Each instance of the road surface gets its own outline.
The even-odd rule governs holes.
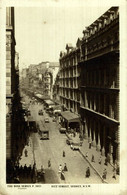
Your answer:
[[[40,169],[42,164],[44,166],[45,170],[45,183],[49,184],[50,183],[62,183],[75,184],[80,183],[78,184],[89,183],[102,183],[101,179],[99,177],[96,173],[92,168],[90,168],[91,176],[87,179],[85,176],[86,169],[89,165],[81,155],[78,151],[73,151],[70,147],[70,146],[66,144],[66,140],[67,138],[65,134],[61,134],[59,131],[59,124],[56,122],[52,122],[52,117],[49,117],[47,113],[44,112],[44,115],[38,115],[38,111],[43,108],[43,104],[30,104],[29,108],[31,112],[31,114],[36,121],[36,122],[40,121],[44,121],[44,117],[48,117],[50,122],[46,124],[49,131],[49,140],[40,140],[40,135],[37,133],[32,133],[30,137],[33,149],[33,151],[37,169]],[[63,169],[65,162],[67,165],[68,171],[64,172],[65,178],[65,180],[61,180],[60,175],[58,172],[59,170],[59,165],[61,164]],[[51,162],[51,168],[48,168],[48,160],[52,161]],[[25,100],[26,103],[29,103],[30,100],[26,97]],[[63,151],[65,151],[65,157],[63,157]]]

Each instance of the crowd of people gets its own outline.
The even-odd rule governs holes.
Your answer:
[[[21,179],[27,178],[28,179],[29,178],[30,183],[34,183],[35,181],[34,177],[35,179],[35,163],[32,167],[31,165],[27,166],[26,163],[24,166],[20,165],[22,166],[16,165],[15,168],[14,172],[15,174],[14,179],[14,183],[20,183],[20,179],[23,180]]]

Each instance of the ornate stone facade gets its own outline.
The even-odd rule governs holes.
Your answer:
[[[10,159],[12,156],[12,148],[11,150],[12,143],[11,145],[12,139],[11,140],[12,134],[12,116],[13,104],[13,100],[15,89],[15,82],[14,78],[15,72],[14,73],[15,65],[15,46],[14,29],[14,8],[7,8],[7,13],[6,11],[7,16],[6,25],[6,111],[7,109],[6,116],[6,127],[7,125],[6,129],[7,133],[6,144],[6,149],[7,159]]]
[[[83,38],[79,38],[76,45],[76,48],[73,48],[70,44],[66,46],[67,53],[61,52],[60,55],[60,97],[61,103],[68,109],[80,115],[82,124],[81,133],[88,141],[92,141],[92,145],[97,148],[97,150],[101,151],[102,155],[105,155],[109,157],[111,163],[115,161],[119,161],[119,124],[120,126],[119,117],[119,51],[119,7],[112,7],[93,23],[89,26],[83,31]]]
[[[84,36],[81,47],[82,51],[82,59],[80,63],[81,69],[81,117],[84,124],[83,134],[90,139],[96,148],[102,151],[102,155],[110,156],[110,161],[113,162],[116,160],[119,161],[119,16],[118,7],[113,7],[105,13],[97,20],[83,31]]]
[[[64,105],[65,109],[67,109],[77,114],[79,114],[80,110],[80,92],[79,88],[80,78],[80,69],[79,65],[80,59],[80,49],[77,40],[77,48],[74,48],[69,45],[71,44],[68,44],[66,45],[67,53],[61,52],[60,55],[60,94],[60,103]]]

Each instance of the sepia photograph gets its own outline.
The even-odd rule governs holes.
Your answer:
[[[121,10],[118,4],[111,6],[107,4],[97,6],[91,5],[83,6],[80,2],[79,6],[71,5],[66,6],[63,4],[59,6],[60,2],[55,0],[55,6],[51,4],[47,6],[23,6],[11,5],[5,6],[5,34],[6,76],[6,127],[5,134],[6,172],[5,177],[7,185],[16,184],[20,185],[25,184],[42,185],[44,188],[45,184],[54,184],[66,186],[67,185],[86,185],[86,188],[93,184],[120,184],[121,170],[121,165],[120,150],[121,144],[120,140],[121,132],[120,110],[121,82],[120,72],[121,68],[120,41],[120,12]]]

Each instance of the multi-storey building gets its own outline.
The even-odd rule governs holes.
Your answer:
[[[60,55],[60,86],[59,84],[60,92],[60,101],[63,106],[64,110],[67,110],[67,112],[62,114],[65,121],[65,127],[71,127],[75,128],[76,126],[76,130],[79,131],[80,129],[79,115],[80,113],[80,88],[79,90],[80,82],[80,68],[79,64],[81,56],[80,47],[81,42],[81,38],[78,38],[76,46],[76,48],[73,48],[71,44],[67,44],[66,47],[67,53],[61,52]]]
[[[23,124],[24,120],[22,116],[20,111],[21,109],[20,97],[19,92],[19,57],[18,53],[15,52],[15,47],[16,43],[15,38],[14,17],[14,8],[10,7],[7,7],[6,12],[6,161],[6,168],[7,183],[9,183],[13,182],[13,178],[14,168],[15,163],[18,162],[18,158],[22,151],[24,140],[25,138],[23,134]]]
[[[83,32],[84,34],[83,41],[81,46],[82,50],[82,61],[80,62],[81,68],[81,116],[84,123],[84,133],[87,138],[92,141],[93,146],[96,146],[98,150],[102,150],[102,155],[107,155],[110,159],[110,161],[115,160],[119,160],[119,18],[118,7],[112,7],[97,20],[92,24]]]
[[[63,103],[64,107],[77,114],[79,114],[80,110],[80,93],[79,89],[80,77],[79,79],[80,73],[80,68],[79,64],[80,60],[80,43],[81,43],[79,38],[77,42],[76,48],[73,48],[71,44],[67,44],[66,47],[67,53],[61,52],[60,55],[60,100],[62,105]]]
[[[58,71],[58,73],[55,80],[53,87],[53,99],[56,104],[60,104],[60,96],[59,94],[60,92],[59,93],[60,87],[59,88],[60,83],[60,78],[59,74],[60,74]]]
[[[47,69],[45,72],[44,76],[43,74],[44,78],[43,76],[44,88],[44,93],[45,95],[50,97],[51,99],[52,94],[51,93],[53,82],[53,78],[51,70]]]
[[[101,151],[102,155],[106,155],[110,162],[119,161],[119,95],[119,11],[118,7],[112,7],[99,18],[89,26],[83,32],[84,36],[77,41],[77,46],[74,50],[69,44],[66,48],[68,53],[61,52],[60,57],[60,97],[61,103],[65,105],[66,108],[80,114],[81,118],[82,126],[80,130],[83,136],[89,140],[87,141],[91,141],[93,146],[97,147],[97,150]]]
[[[44,100],[46,98],[52,99],[52,92],[54,81],[58,71],[59,67],[59,63],[57,62],[51,62],[45,61],[47,62],[42,62],[37,65],[31,64],[28,69],[28,74],[29,82],[28,80],[29,86],[29,90],[34,93],[43,95]],[[27,80],[27,78],[23,79],[26,80]]]
[[[12,117],[11,112],[12,114],[13,98],[15,90],[15,82],[14,78],[15,72],[15,41],[14,24],[14,8],[7,8],[6,13],[6,111],[7,115],[6,122],[6,135],[7,133],[6,142],[6,155],[7,159],[11,159],[12,155],[12,149],[11,151],[12,141],[11,139],[12,135],[12,130],[11,132],[12,126]]]
[[[24,92],[28,90],[30,88],[29,81],[29,69],[27,68],[25,68],[21,70],[20,75],[20,90],[21,88],[23,92],[24,90]]]

